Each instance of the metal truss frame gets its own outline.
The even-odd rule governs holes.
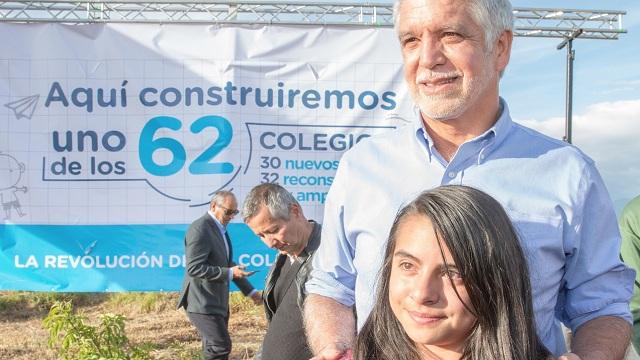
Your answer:
[[[243,1],[215,0],[186,1],[182,0],[142,1],[138,0],[102,1],[0,1],[0,22],[56,22],[74,24],[99,23],[188,23],[235,24],[340,25],[376,27],[393,27],[393,3],[349,3],[297,2],[289,0],[284,2],[247,0]],[[583,29],[580,39],[601,39],[614,40],[627,31],[621,26],[625,11],[609,10],[589,10],[534,8],[514,8],[515,21],[514,36],[527,37],[566,38],[577,29]]]

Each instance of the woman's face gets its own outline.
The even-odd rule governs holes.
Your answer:
[[[469,297],[461,277],[448,249],[444,247],[445,262],[442,257],[435,233],[430,220],[425,215],[407,215],[399,224],[396,235],[396,243],[393,255],[389,289],[389,299],[392,310],[408,335],[416,344],[419,349],[446,356],[462,351],[465,340],[474,324],[476,317],[466,309],[462,302],[470,306]],[[455,287],[460,297],[454,292]],[[452,278],[453,284],[447,274]]]

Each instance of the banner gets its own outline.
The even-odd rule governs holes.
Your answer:
[[[362,139],[407,123],[413,112],[402,78],[400,53],[393,29],[322,26],[251,26],[128,24],[101,24],[85,25],[0,23],[0,168],[0,197],[4,220],[0,228],[0,289],[48,291],[102,291],[179,290],[184,273],[184,233],[190,223],[206,211],[212,193],[220,189],[233,190],[241,204],[250,188],[262,182],[277,182],[292,192],[302,206],[306,217],[321,222],[324,201],[342,154]],[[275,256],[237,217],[229,227],[237,262],[259,271],[251,280],[259,289]]]

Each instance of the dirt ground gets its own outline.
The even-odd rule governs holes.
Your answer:
[[[74,308],[91,320],[96,320],[99,314],[110,313],[126,315],[126,334],[133,344],[149,344],[153,349],[151,354],[154,359],[201,359],[201,343],[195,328],[190,324],[183,310],[176,310],[177,293],[150,293],[151,295],[98,294],[84,295],[74,299]],[[57,359],[56,352],[47,347],[48,333],[42,326],[42,320],[47,314],[52,301],[58,296],[35,296],[31,293],[0,292],[0,359],[33,360]],[[231,305],[231,315],[229,328],[233,344],[231,359],[252,359],[262,340],[266,327],[266,321],[261,307],[255,305],[238,294],[232,294]]]

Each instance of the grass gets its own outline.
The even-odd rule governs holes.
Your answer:
[[[100,293],[66,293],[44,292],[18,292],[0,291],[0,320],[6,318],[21,317],[48,312],[52,304],[56,301],[71,300],[77,306],[83,306],[94,305],[103,301],[108,295]]]
[[[239,292],[234,292],[230,294],[229,301],[230,313],[242,313],[247,314],[262,315],[264,310],[261,306],[255,306],[251,300],[244,296]]]
[[[155,313],[170,309],[175,309],[176,303],[172,297],[167,295],[172,293],[152,292],[135,292],[133,293],[117,293],[111,294],[107,300],[107,305],[116,308],[132,308],[144,313]]]
[[[72,300],[75,309],[91,319],[98,319],[99,314],[114,313],[126,316],[126,333],[132,344],[148,346],[154,359],[177,359],[182,360],[201,359],[201,342],[196,330],[189,322],[183,310],[176,310],[178,294],[174,292],[130,293],[49,293],[25,292],[0,292],[0,334],[0,359],[13,359],[20,360],[33,359],[44,360],[57,358],[55,352],[47,348],[47,333],[42,327],[42,319],[46,316],[51,305],[57,300]],[[252,359],[260,345],[266,326],[262,307],[254,305],[252,301],[238,293],[232,293],[230,297],[230,318],[229,329],[233,343],[231,359],[238,360]]]

